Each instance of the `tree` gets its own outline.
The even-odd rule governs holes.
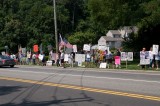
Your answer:
[[[85,32],[77,32],[70,36],[69,38],[69,42],[71,42],[71,44],[75,44],[79,47],[77,48],[81,48],[82,49],[84,44],[94,44],[95,37],[94,36],[95,34],[89,31]]]
[[[144,3],[143,3],[142,7],[144,14],[145,12],[145,18],[144,16],[138,24],[139,28],[139,34],[138,38],[140,38],[137,40],[142,42],[139,42],[139,46],[140,44],[142,49],[142,46],[147,48],[149,51],[149,49],[153,44],[157,44],[160,45],[160,43],[158,39],[159,39],[159,35],[158,35],[160,32],[160,17],[159,19],[160,15],[160,1],[156,0],[151,0],[151,1]]]

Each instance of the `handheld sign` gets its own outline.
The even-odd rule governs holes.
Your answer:
[[[158,54],[159,46],[160,45],[153,45],[153,54]]]

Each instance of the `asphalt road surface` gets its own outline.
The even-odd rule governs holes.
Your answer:
[[[66,69],[53,67],[29,66],[18,66],[15,68],[7,68],[9,67],[0,68],[0,106],[160,106],[160,72],[152,71],[148,72],[144,71],[130,71],[99,69],[70,68],[64,68]]]

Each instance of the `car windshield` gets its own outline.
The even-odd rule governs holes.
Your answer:
[[[0,59],[11,59],[9,56],[1,55],[0,54]]]

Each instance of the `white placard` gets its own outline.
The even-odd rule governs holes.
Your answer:
[[[78,62],[78,66],[82,66],[82,62],[85,62],[85,54],[75,54],[75,61]]]
[[[42,61],[44,56],[40,54],[39,54],[38,58]]]
[[[77,45],[73,45],[73,52],[77,52]]]
[[[127,60],[127,56],[128,56],[127,52],[121,52],[121,61],[126,61]]]
[[[140,65],[149,65],[150,63],[150,59],[141,59],[140,61]]]
[[[46,66],[52,66],[52,61],[46,61]]]
[[[22,54],[26,54],[26,48],[22,48]]]
[[[64,54],[64,61],[67,62],[68,62],[69,58],[69,55],[68,54]]]
[[[133,61],[133,52],[128,52],[128,53],[127,57],[128,61]]]
[[[100,68],[106,68],[107,64],[108,63],[100,63],[99,69]]]
[[[91,47],[89,44],[84,44],[83,49],[85,51],[90,51]]]
[[[121,61],[133,61],[133,52],[121,52]]]
[[[153,45],[153,54],[158,54],[159,46],[160,45]]]
[[[0,53],[3,55],[7,54],[3,51],[3,52]]]

